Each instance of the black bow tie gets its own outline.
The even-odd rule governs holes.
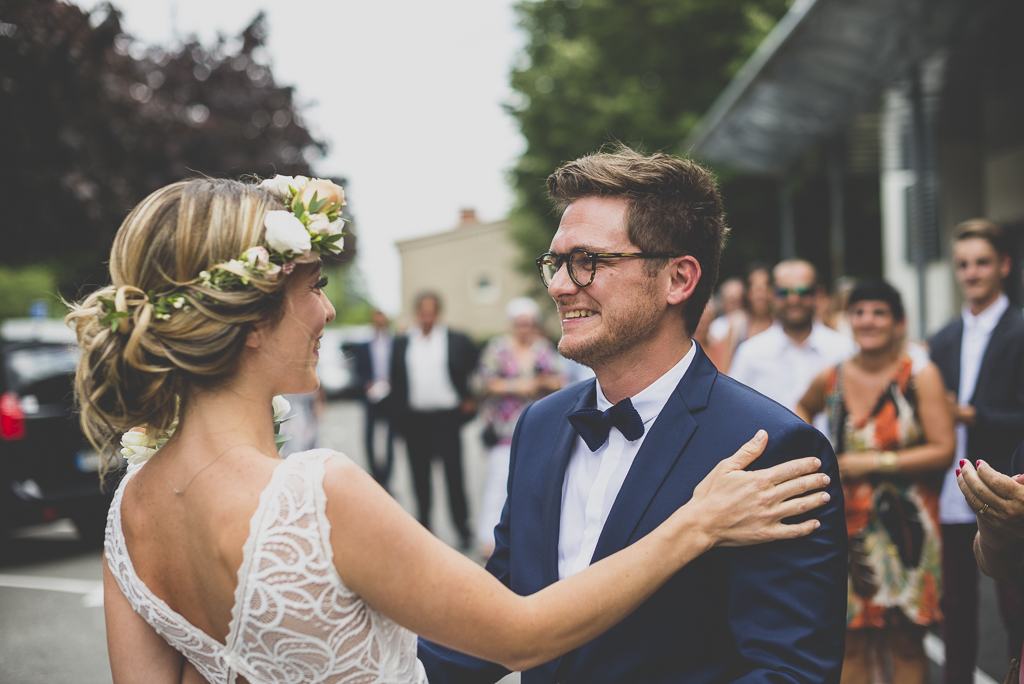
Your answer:
[[[607,440],[611,427],[616,427],[628,441],[635,441],[644,435],[644,425],[638,413],[632,404],[630,399],[626,398],[603,412],[595,408],[584,408],[569,414],[568,419],[592,452],[601,447]]]

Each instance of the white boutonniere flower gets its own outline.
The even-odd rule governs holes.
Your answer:
[[[289,402],[282,395],[277,395],[273,397],[272,404],[274,427],[275,439],[276,445],[279,450],[284,443],[292,438],[291,437],[280,433],[281,425],[291,418],[287,416],[291,409]]]
[[[290,404],[283,396],[277,395],[272,399],[273,419],[276,422],[281,422],[286,418],[291,409]]]
[[[157,452],[157,440],[148,436],[145,432],[141,432],[136,430],[131,430],[122,434],[121,443],[121,454],[127,461],[130,466],[135,466],[140,465],[145,462]]]
[[[266,234],[266,241],[271,249],[284,254],[296,252],[301,253],[311,249],[310,235],[303,223],[290,211],[277,210],[268,212],[265,220]]]

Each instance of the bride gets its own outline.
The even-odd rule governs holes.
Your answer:
[[[780,520],[818,507],[828,495],[807,493],[828,483],[814,458],[797,460],[755,473],[743,471],[763,450],[767,439],[763,431],[706,477],[689,501],[649,536],[578,574],[531,596],[517,596],[482,568],[433,537],[364,472],[342,455],[323,449],[278,458],[271,407],[274,395],[315,391],[319,339],[336,312],[324,295],[319,254],[338,252],[343,194],[330,182],[280,176],[259,186],[209,178],[179,182],[152,193],[131,212],[118,232],[109,258],[112,284],[89,296],[68,314],[82,348],[76,382],[83,426],[92,441],[109,454],[111,443],[132,426],[146,425],[149,460],[131,465],[115,495],[108,520],[104,568],[105,611],[109,654],[114,683],[209,682],[223,683],[348,682],[402,684],[426,681],[413,633],[518,671],[547,661],[594,638],[627,615],[684,565],[716,545],[744,545],[808,535],[818,523],[782,524]]]

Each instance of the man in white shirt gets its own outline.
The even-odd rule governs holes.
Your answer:
[[[959,224],[954,231],[953,259],[956,277],[965,299],[961,314],[929,340],[931,356],[946,382],[950,406],[957,423],[957,447],[954,464],[946,474],[940,498],[940,519],[943,530],[943,588],[944,636],[946,644],[945,684],[967,684],[973,680],[978,643],[978,568],[972,551],[978,522],[957,484],[956,475],[961,462],[983,460],[1004,473],[1009,473],[1010,456],[1024,436],[1024,317],[1018,308],[1011,306],[1002,286],[1012,267],[1007,238],[999,225],[984,219],[975,219]],[[997,583],[1000,609],[1009,638],[1010,657],[1020,654],[1024,633],[1024,595],[1019,588]]]
[[[713,289],[725,232],[722,204],[711,176],[696,163],[662,154],[647,157],[625,148],[571,161],[547,179],[550,195],[564,212],[550,252],[537,259],[542,281],[557,305],[562,327],[560,353],[595,370],[596,379],[579,383],[529,405],[522,414],[512,444],[507,497],[488,570],[519,594],[533,594],[643,537],[689,499],[700,480],[761,427],[769,432],[768,448],[751,467],[762,468],[789,459],[815,454],[830,477],[830,503],[813,514],[822,527],[807,538],[743,548],[713,550],[687,566],[620,624],[588,644],[556,660],[522,673],[523,684],[642,682],[838,682],[844,648],[846,616],[846,530],[835,456],[824,437],[774,402],[719,374],[704,352],[690,340]],[[494,682],[508,672],[504,668],[421,641],[420,656],[432,684]]]
[[[815,321],[816,271],[810,263],[800,260],[785,260],[776,265],[773,271],[777,312],[777,321],[773,326],[743,342],[738,348],[729,369],[729,376],[776,401],[793,411],[815,377],[819,372],[848,358],[853,352],[853,343],[849,338]]]
[[[468,549],[471,543],[462,467],[461,427],[475,413],[475,405],[468,385],[469,375],[476,366],[478,351],[466,335],[449,329],[440,321],[441,301],[438,295],[429,292],[418,295],[415,305],[417,321],[404,337],[397,338],[393,345],[392,390],[397,408],[397,419],[406,442],[417,500],[420,522],[429,529],[432,500],[431,462],[439,456],[444,466],[452,520],[460,537],[461,548]]]

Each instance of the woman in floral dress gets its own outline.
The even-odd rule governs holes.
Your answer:
[[[506,307],[506,317],[512,330],[508,334],[493,338],[482,352],[475,380],[479,394],[483,397],[482,413],[485,423],[484,440],[488,449],[488,475],[477,525],[477,538],[483,558],[488,559],[495,546],[493,531],[498,522],[505,502],[512,435],[520,415],[529,403],[561,388],[563,383],[561,358],[552,343],[543,336],[539,328],[540,308],[533,299],[522,297],[511,300]]]
[[[919,353],[909,354],[903,340],[905,329],[904,313],[899,293],[886,282],[866,282],[854,288],[847,308],[854,337],[860,349],[853,358],[818,375],[796,410],[807,422],[823,410],[828,416],[831,441],[838,455],[843,484],[850,549],[847,647],[842,678],[843,684],[868,684],[891,658],[892,682],[911,684],[927,681],[928,667],[923,645],[924,629],[941,620],[941,541],[938,517],[938,496],[943,472],[951,462],[955,445],[952,419],[944,398],[945,390],[937,368]]]

